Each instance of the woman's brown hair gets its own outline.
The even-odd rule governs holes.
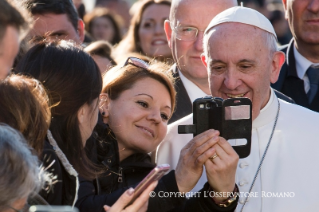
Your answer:
[[[144,78],[151,78],[157,80],[165,86],[169,93],[171,98],[172,110],[172,115],[175,108],[176,92],[174,86],[174,79],[170,70],[169,72],[169,66],[161,62],[152,61],[147,69],[139,67],[129,64],[124,66],[120,65],[116,66],[110,70],[104,75],[103,80],[103,86],[102,93],[107,93],[111,100],[116,100],[120,96],[122,92],[129,89],[133,87],[136,82]]]
[[[17,72],[30,75],[42,82],[48,93],[52,107],[51,106],[52,121],[51,119],[50,129],[55,140],[72,165],[81,176],[88,179],[94,178],[96,173],[93,165],[88,158],[83,147],[82,138],[79,126],[78,113],[79,109],[85,104],[92,105],[99,96],[102,88],[102,78],[98,67],[92,58],[74,43],[62,40],[53,42],[45,41],[39,43],[33,46],[21,60],[16,68]],[[93,105],[95,108],[99,105]]]
[[[28,143],[36,152],[39,157],[41,154],[51,118],[51,114],[48,101],[48,97],[42,84],[37,80],[26,76],[12,75],[0,82],[0,121],[5,123],[22,133],[28,142]]]
[[[138,33],[142,19],[143,14],[146,8],[154,4],[164,5],[171,6],[171,1],[167,0],[144,0],[139,6],[137,10],[132,18],[131,22],[130,27],[125,37],[119,44],[116,48],[115,51],[115,57],[132,52],[136,52],[145,55],[141,47]]]

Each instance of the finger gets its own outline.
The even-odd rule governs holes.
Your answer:
[[[236,152],[233,148],[229,143],[229,142],[222,137],[220,137],[219,143],[218,143],[221,148],[229,155],[231,155],[238,154]]]
[[[106,212],[110,209],[110,207],[106,205],[103,206],[103,207]]]
[[[123,194],[121,196],[113,205],[109,210],[113,212],[114,211],[122,211],[132,199],[134,195],[133,196],[134,190],[135,189],[131,188],[129,189]]]
[[[217,149],[216,150],[217,157],[216,157],[211,161],[215,161],[226,160],[229,156],[219,144],[218,142],[213,148]],[[210,156],[212,157],[215,155]]]
[[[196,136],[191,140],[189,148],[189,150],[192,154],[194,152],[196,148],[200,146],[215,136],[219,136],[219,131],[211,129],[211,130],[206,131]]]
[[[216,150],[216,154],[219,155],[213,159],[211,159],[212,162],[220,168],[222,167],[229,166],[231,164],[235,163],[237,164],[239,158],[236,152],[235,153],[230,155],[225,152],[225,151],[221,146],[219,141],[213,148],[217,149]],[[228,143],[227,140],[226,142]]]
[[[202,154],[196,159],[197,163],[203,164],[208,160],[209,160],[210,157],[216,153],[216,149],[213,147],[209,149]]]
[[[133,202],[134,203],[125,209],[128,211],[142,211],[141,209],[146,207],[144,206],[148,204],[148,202],[149,196],[151,191],[153,191],[157,185],[157,183],[159,182],[155,181],[147,187],[143,193]],[[147,206],[146,209],[144,210],[147,210]]]
[[[220,138],[218,137],[220,136],[215,136],[211,138],[200,146],[195,149],[193,153],[193,157],[196,158],[197,158],[208,150],[214,146],[218,143]]]

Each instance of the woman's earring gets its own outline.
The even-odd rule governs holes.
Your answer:
[[[105,114],[104,110],[101,114],[103,117]]]

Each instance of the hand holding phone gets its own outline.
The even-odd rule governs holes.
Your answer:
[[[167,164],[163,164],[155,167],[140,183],[135,187],[134,196],[130,203],[128,205],[132,204],[135,200],[136,198],[140,196],[143,191],[152,183],[155,181],[157,181],[169,171],[170,167],[171,166]]]
[[[152,183],[142,192],[142,193],[131,205],[127,206],[127,205],[131,200],[133,198],[134,190],[133,188],[128,189],[115,203],[112,207],[106,206],[105,204],[104,209],[107,212],[143,212],[147,211],[148,205],[149,196],[150,192],[154,190],[157,185],[157,181],[156,181]]]

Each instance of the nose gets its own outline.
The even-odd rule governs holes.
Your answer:
[[[147,115],[147,120],[149,120],[155,123],[160,123],[161,119],[161,114],[159,110],[155,108],[151,110],[150,109],[148,116]]]
[[[163,24],[156,24],[155,28],[154,31],[155,29],[155,34],[164,34],[164,28]]]
[[[313,13],[318,13],[319,11],[319,0],[310,0],[308,4],[307,9]]]
[[[236,88],[237,88],[241,85],[241,81],[238,74],[234,71],[230,69],[226,71],[224,77],[224,84],[228,90],[236,90]]]
[[[203,31],[199,31],[194,44],[196,50],[202,52],[203,52],[203,33],[204,33]]]

